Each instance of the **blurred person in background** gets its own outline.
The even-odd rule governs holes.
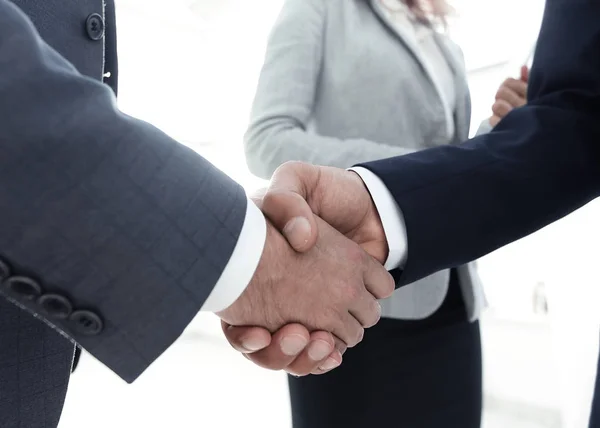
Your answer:
[[[469,137],[470,99],[462,52],[443,32],[450,8],[444,1],[378,0],[286,0],[270,36],[245,139],[247,162],[253,173],[267,180],[283,162],[297,160],[317,164],[347,168],[358,163],[405,154],[431,147],[459,143]],[[366,335],[363,344],[347,354],[341,367],[326,376],[289,377],[294,428],[394,426],[399,427],[480,427],[482,396],[481,349],[478,316],[486,301],[474,264],[437,273],[396,291],[392,297],[382,303],[383,320]],[[488,131],[511,110],[525,103],[527,74],[524,68],[520,79],[507,79],[498,91],[490,119],[483,122],[480,132]],[[390,242],[390,261],[394,256],[395,243]]]

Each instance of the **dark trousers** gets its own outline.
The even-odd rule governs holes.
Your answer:
[[[479,324],[468,322],[457,278],[453,270],[449,292],[441,308],[428,319],[415,321],[382,319],[378,325],[368,330],[362,343],[345,353],[343,365],[325,376],[289,377],[294,428],[437,428],[441,427],[480,428],[482,405],[482,366]]]
[[[62,410],[68,384],[74,353],[73,344],[41,321],[0,297],[0,428],[55,428],[58,423]]]

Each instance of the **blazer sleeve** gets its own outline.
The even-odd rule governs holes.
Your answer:
[[[32,24],[18,8],[6,0],[0,0],[0,280],[0,295],[40,318],[88,351],[127,381],[133,381],[176,339],[201,308],[228,262],[243,225],[247,204],[243,189],[201,157],[148,124],[120,113],[110,87],[79,74],[76,69],[41,39]]]
[[[409,283],[439,270],[464,264],[531,233],[561,218],[597,197],[600,192],[600,58],[600,26],[597,21],[600,14],[600,3],[582,0],[548,0],[531,74],[528,105],[510,113],[490,132],[457,146],[440,147],[405,156],[361,165],[376,173],[388,187],[402,210],[407,228],[408,255],[405,269],[395,273],[400,285]]]
[[[244,138],[247,163],[252,173],[267,180],[279,166],[287,161],[296,160],[317,164],[348,168],[355,163],[411,153],[416,150],[362,139],[340,139],[307,132],[307,125],[312,112],[323,60],[323,43],[328,2],[321,0],[286,0],[269,38],[264,62],[252,107],[249,127]]]

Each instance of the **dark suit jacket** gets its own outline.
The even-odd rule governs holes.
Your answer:
[[[600,194],[600,21],[600,2],[587,0],[548,0],[530,78],[528,105],[512,112],[491,132],[456,146],[445,146],[361,165],[377,174],[390,190],[402,210],[406,222],[408,241],[408,258],[404,271],[396,273],[400,284],[407,284],[439,270],[464,264],[535,231],[579,208]]]
[[[362,165],[377,174],[390,190],[404,214],[408,240],[408,258],[404,270],[395,272],[399,285],[407,284],[439,270],[464,264],[525,236],[572,212],[600,195],[600,0],[548,0],[530,77],[528,105],[512,112],[490,133],[453,147],[442,147]],[[600,398],[597,390],[590,427],[600,427]]]
[[[100,0],[0,0],[0,231],[0,424],[1,428],[50,427],[57,425],[73,357],[73,343],[77,343],[130,383],[173,343],[200,309],[229,260],[245,218],[247,199],[242,188],[198,155],[146,123],[121,114],[116,107],[117,72],[116,39],[113,2]]]

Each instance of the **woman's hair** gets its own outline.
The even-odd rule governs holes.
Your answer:
[[[420,18],[429,21],[431,20],[440,21],[445,24],[447,16],[453,11],[447,0],[401,0]]]

